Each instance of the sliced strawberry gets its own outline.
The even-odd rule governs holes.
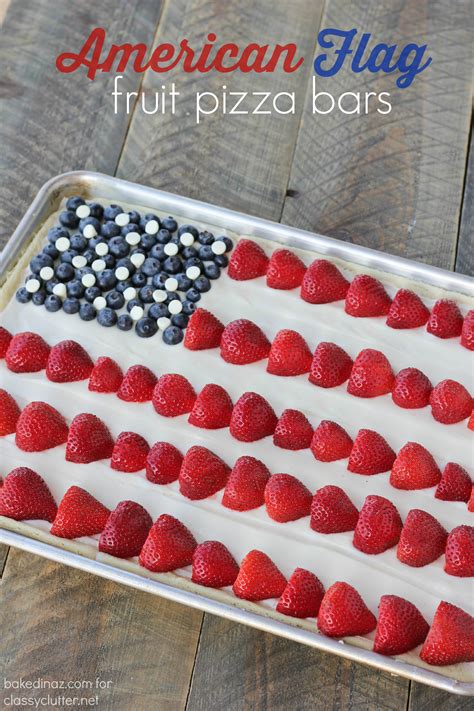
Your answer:
[[[244,319],[239,319],[228,324],[225,328],[223,332],[220,344],[220,350],[221,356],[226,362],[239,365],[253,363],[268,357],[270,352],[271,345],[262,330],[255,324],[251,321]]]
[[[178,479],[183,460],[183,456],[179,450],[173,445],[167,442],[158,442],[153,445],[148,454],[146,461],[146,476],[148,480],[154,483],[163,485],[168,484]]]
[[[226,390],[222,387],[216,384],[206,384],[195,401],[191,412],[187,421],[194,426],[206,429],[218,429],[228,427],[230,423],[233,407],[232,401]]]
[[[19,521],[26,520],[44,520],[52,522],[56,514],[57,507],[52,495],[42,477],[28,467],[18,467],[10,472],[4,479],[3,485],[0,489],[0,515]]]
[[[400,289],[395,296],[389,310],[386,322],[388,326],[394,329],[411,329],[420,327],[426,324],[430,314],[429,310],[424,304],[419,296],[413,292],[407,289]]]
[[[420,658],[429,665],[442,666],[474,661],[474,618],[462,609],[443,600],[437,608],[432,625],[420,653]]]
[[[146,540],[153,522],[147,511],[138,503],[126,500],[119,503],[108,518],[99,540],[99,551],[123,559],[138,556]]]
[[[366,429],[362,429],[358,432],[351,451],[348,464],[348,470],[354,473],[366,475],[372,475],[382,473],[390,470],[395,460],[396,454],[381,435],[374,431]]]
[[[223,506],[232,510],[243,511],[249,510],[260,507],[264,504],[264,493],[266,485],[270,477],[270,473],[266,466],[261,461],[250,456],[242,456],[236,461],[228,479],[223,496],[222,501]]]
[[[187,451],[182,464],[179,476],[179,487],[182,495],[192,500],[197,500],[206,498],[214,494],[225,486],[226,484],[230,469],[220,458],[208,449],[201,446],[193,446]]]
[[[56,536],[69,539],[79,538],[85,536],[92,536],[101,532],[105,527],[110,511],[87,491],[77,486],[72,486],[65,493],[60,503],[51,528],[51,533]]]
[[[424,407],[428,405],[432,388],[432,384],[425,374],[415,368],[407,368],[402,370],[396,375],[392,391],[392,399],[394,403],[400,407],[407,409],[415,409]]]
[[[20,416],[20,409],[13,397],[5,390],[0,388],[0,436],[4,436],[15,432],[18,420]]]
[[[129,402],[146,402],[152,399],[154,388],[157,382],[157,378],[151,370],[144,366],[138,365],[133,365],[126,372],[122,382],[117,392],[117,396],[122,400]]]
[[[461,384],[453,380],[447,379],[437,384],[433,389],[430,396],[430,403],[433,416],[435,420],[444,424],[452,424],[460,422],[470,416],[473,408],[473,399],[465,387]]]
[[[462,331],[463,323],[463,316],[455,302],[447,299],[440,299],[434,305],[427,324],[427,331],[432,334],[440,338],[445,339],[460,336]]]
[[[408,514],[405,521],[397,548],[397,558],[403,563],[412,567],[422,567],[436,560],[444,553],[448,533],[441,524],[431,514],[419,509],[412,509]]]
[[[88,389],[91,391],[105,393],[114,393],[118,391],[123,381],[123,375],[122,371],[116,362],[112,359],[108,357],[99,357],[93,367],[89,380]]]
[[[174,417],[191,412],[197,396],[191,384],[184,376],[177,374],[165,374],[159,378],[153,391],[152,398],[153,406],[157,413],[165,417]]]
[[[313,429],[310,423],[304,414],[298,410],[286,409],[282,414],[278,421],[274,432],[273,439],[274,445],[284,449],[297,450],[308,448],[310,446],[313,434]]]
[[[394,595],[383,595],[380,600],[379,611],[373,650],[381,654],[391,656],[406,653],[424,642],[429,630],[429,625],[415,606],[405,599]]]
[[[319,631],[328,637],[342,637],[368,634],[376,628],[376,619],[364,602],[362,598],[355,588],[344,582],[336,582],[326,591],[320,607],[317,622]]]
[[[11,339],[6,352],[5,357],[7,367],[12,371],[17,373],[36,372],[46,369],[50,348],[43,338],[37,334],[30,332],[23,332],[16,335]]]
[[[327,485],[316,491],[312,501],[311,510],[311,520],[310,524],[311,528],[319,533],[328,534],[354,530],[356,526],[359,514],[357,509],[348,496],[341,488],[333,485]]]
[[[0,359],[4,359],[13,336],[8,330],[1,326],[0,327]]]
[[[267,286],[274,289],[289,290],[300,286],[306,271],[306,267],[300,258],[288,249],[276,249],[272,255],[266,273]]]
[[[471,494],[472,484],[471,478],[467,471],[461,466],[455,463],[449,462],[446,466],[443,472],[435,492],[435,497],[442,500],[451,501],[459,501],[468,502]]]
[[[388,314],[391,304],[391,300],[380,281],[368,275],[358,275],[352,281],[347,292],[345,303],[345,311],[350,315],[356,317],[370,317],[383,316]]]
[[[464,318],[461,336],[461,345],[470,350],[474,350],[474,310],[470,310],[465,316]]]
[[[322,420],[314,432],[310,445],[313,455],[318,461],[327,462],[335,461],[349,457],[353,444],[352,440],[344,429],[336,423],[328,420]]]
[[[313,357],[309,379],[310,382],[320,387],[329,388],[335,387],[343,383],[349,378],[353,364],[352,360],[346,352],[334,343],[326,342],[321,342],[317,347]]]
[[[324,259],[317,259],[310,265],[305,273],[301,289],[301,298],[306,301],[313,304],[324,304],[344,299],[349,288],[349,283],[334,264]]]
[[[253,442],[268,436],[272,435],[275,431],[278,419],[275,413],[268,402],[261,396],[252,392],[247,392],[242,395],[235,405],[232,414],[230,425],[230,433],[235,439],[245,442]]]
[[[282,595],[286,587],[287,582],[284,576],[270,558],[264,553],[258,550],[251,550],[245,557],[241,563],[238,575],[233,586],[233,591],[236,596],[242,599],[253,601],[258,601],[267,599],[278,598]]]
[[[393,464],[390,476],[390,484],[398,489],[413,490],[427,488],[437,485],[441,478],[441,473],[432,455],[421,445],[415,442],[408,442],[399,452]]]
[[[99,418],[92,414],[87,413],[83,413],[76,416],[71,423],[67,440],[66,451],[66,460],[75,463],[88,463],[111,457],[114,447],[114,442],[107,427]]]
[[[195,351],[219,347],[223,331],[225,326],[210,312],[202,308],[198,308],[191,317],[185,332],[184,345],[187,349]]]
[[[295,376],[310,372],[312,360],[312,354],[306,342],[300,334],[295,331],[285,329],[278,332],[275,337],[272,344],[267,365],[267,372],[280,376]]]
[[[287,474],[274,474],[270,478],[266,485],[264,494],[266,509],[269,516],[274,520],[282,523],[299,519],[310,514],[312,495],[310,491],[294,476]]]
[[[282,614],[292,617],[301,619],[309,617],[317,617],[320,606],[325,592],[324,587],[318,578],[311,572],[302,568],[296,568],[289,579],[287,584],[277,604],[276,610]]]
[[[390,364],[386,357],[382,352],[372,349],[364,349],[359,353],[354,362],[347,387],[347,391],[351,394],[358,397],[369,398],[380,396],[391,392],[395,381],[395,377]]]
[[[444,571],[450,575],[460,577],[474,577],[474,526],[460,525],[452,530],[449,534],[446,543]]]
[[[225,545],[217,541],[205,541],[197,546],[194,552],[192,560],[192,581],[198,584],[213,588],[220,588],[233,585],[237,577],[239,570],[239,566]]]
[[[66,442],[68,435],[68,427],[62,415],[53,407],[43,402],[32,402],[27,405],[21,413],[16,426],[16,434],[15,441],[17,446],[24,451],[32,452],[35,451],[43,451],[57,446]]]
[[[383,497],[375,495],[368,495],[362,507],[354,533],[353,542],[354,547],[367,554],[379,554],[392,547],[398,543],[402,529],[402,522],[397,509],[390,501]]]
[[[185,525],[171,515],[162,514],[152,526],[139,556],[139,565],[153,572],[169,572],[191,564],[194,552],[197,546],[195,538]]]
[[[245,239],[240,239],[237,244],[230,259],[228,270],[228,274],[230,278],[240,281],[253,279],[257,277],[265,276],[269,262],[268,258],[262,248],[257,244],[251,240]]]
[[[474,512],[474,484],[473,484],[470,497],[468,504],[468,511],[473,512]]]
[[[134,432],[121,432],[117,438],[112,453],[110,465],[112,469],[123,472],[136,472],[145,469],[146,461],[150,448],[146,440],[140,435]]]
[[[51,348],[46,367],[46,376],[50,381],[60,383],[78,381],[89,378],[93,367],[93,362],[88,354],[80,344],[73,340],[66,340],[58,343]]]

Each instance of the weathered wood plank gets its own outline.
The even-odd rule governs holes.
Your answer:
[[[393,108],[390,114],[383,116],[373,110],[367,115],[346,115],[336,110],[326,115],[312,115],[311,90],[307,100],[293,164],[289,186],[294,196],[285,202],[283,222],[440,266],[453,268],[471,112],[471,84],[472,44],[470,35],[471,7],[469,0],[462,0],[454,4],[445,0],[431,3],[414,0],[395,4],[389,0],[369,0],[351,4],[337,0],[328,0],[322,27],[353,27],[372,32],[375,41],[403,45],[409,42],[427,43],[434,62],[406,89],[397,89],[393,75],[353,73],[347,65],[336,75],[328,79],[317,78],[317,91],[328,91],[337,97],[345,91],[390,91]]]
[[[0,578],[2,577],[8,555],[9,550],[8,546],[1,544],[0,545]]]
[[[8,7],[10,3],[10,0],[0,0],[0,25],[1,25],[6,14]]]
[[[441,709],[444,711],[467,711],[472,709],[472,697],[463,697],[445,692],[416,683],[412,683],[408,707],[408,711],[429,711]]]
[[[474,132],[471,137],[468,162],[465,183],[457,253],[456,260],[455,270],[464,274],[474,276]]]

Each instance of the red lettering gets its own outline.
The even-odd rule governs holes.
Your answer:
[[[90,34],[83,46],[81,50],[78,54],[70,53],[64,53],[58,56],[56,60],[56,68],[63,73],[71,73],[75,71],[82,65],[88,67],[87,77],[93,80],[100,65],[99,62],[105,39],[106,34],[104,28],[95,28]],[[93,49],[91,60],[87,59],[87,55]]]
[[[171,60],[175,52],[174,46],[170,44],[162,44],[157,47],[153,52],[147,67],[158,73],[165,72],[169,70],[169,66],[160,66],[162,62],[165,63]]]
[[[133,45],[127,43],[122,45],[112,45],[106,59],[100,66],[101,72],[108,72],[112,70],[115,60],[119,57],[115,71],[118,72],[125,72],[132,55],[136,53],[133,65],[134,71],[140,73],[144,72],[147,66],[143,64],[147,54],[147,46],[141,43]]]

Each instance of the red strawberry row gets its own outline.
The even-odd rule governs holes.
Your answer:
[[[437,301],[431,312],[416,293],[406,289],[400,289],[392,301],[381,282],[370,275],[358,275],[350,283],[334,264],[324,259],[317,259],[307,268],[300,258],[288,249],[276,249],[269,260],[262,247],[249,239],[240,239],[229,262],[228,274],[233,280],[243,281],[266,276],[267,286],[274,289],[287,290],[300,288],[300,297],[310,304],[323,304],[345,300],[345,312],[354,317],[386,317],[386,324],[393,329],[410,329],[425,326],[429,333],[443,339],[461,336],[461,345],[470,350],[474,350],[474,310],[469,311],[464,318],[455,301],[443,299]]]
[[[155,573],[171,572],[192,565],[191,580],[197,584],[213,588],[232,587],[233,593],[242,600],[255,601],[279,598],[275,609],[281,614],[299,619],[316,617],[319,631],[327,636],[337,638],[367,634],[375,630],[374,651],[386,655],[404,654],[423,643],[419,657],[428,664],[443,665],[474,661],[474,618],[460,608],[443,601],[437,609],[431,628],[415,606],[403,598],[391,594],[380,597],[378,621],[355,588],[344,582],[336,582],[325,591],[323,584],[312,572],[297,567],[288,581],[270,558],[260,550],[251,550],[239,565],[225,545],[217,541],[208,541],[198,544],[190,530],[179,519],[163,513],[154,523],[146,510],[134,501],[122,501],[112,512],[84,489],[74,486],[67,491],[58,508],[44,480],[31,469],[23,467],[11,471],[0,490],[0,513],[16,520],[45,520],[52,523],[51,534],[68,539],[99,535],[98,547],[101,552],[120,558],[138,557],[139,565]]]

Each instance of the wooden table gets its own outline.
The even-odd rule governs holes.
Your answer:
[[[470,0],[436,1],[400,0],[281,0],[167,0],[83,0],[79,3],[33,0],[0,0],[0,16],[7,10],[0,36],[0,172],[0,238],[6,240],[43,181],[62,171],[83,168],[96,170],[466,273],[473,273],[473,161],[468,165],[472,101],[470,35],[472,20]],[[164,709],[177,710],[266,709],[468,709],[469,701],[398,678],[63,567],[12,549],[0,551],[0,678],[110,679],[109,689],[100,691],[99,709]],[[178,75],[165,76],[166,83],[176,80],[183,97],[179,117],[112,114],[113,76],[103,74],[93,82],[78,74],[60,75],[53,65],[58,52],[79,48],[93,26],[104,26],[116,43],[193,40],[198,46],[212,29],[221,41],[296,42],[307,59],[304,69],[292,75]],[[393,92],[392,114],[312,116],[310,103],[311,60],[319,27],[359,28],[388,43],[428,42],[434,64],[407,89]],[[192,96],[197,91],[218,91],[224,82],[233,90],[296,91],[299,108],[295,116],[213,116],[195,125]],[[347,91],[392,91],[393,82],[378,75],[353,74],[345,69],[320,89],[337,94]],[[164,82],[162,75],[124,73],[127,90],[152,92]]]

